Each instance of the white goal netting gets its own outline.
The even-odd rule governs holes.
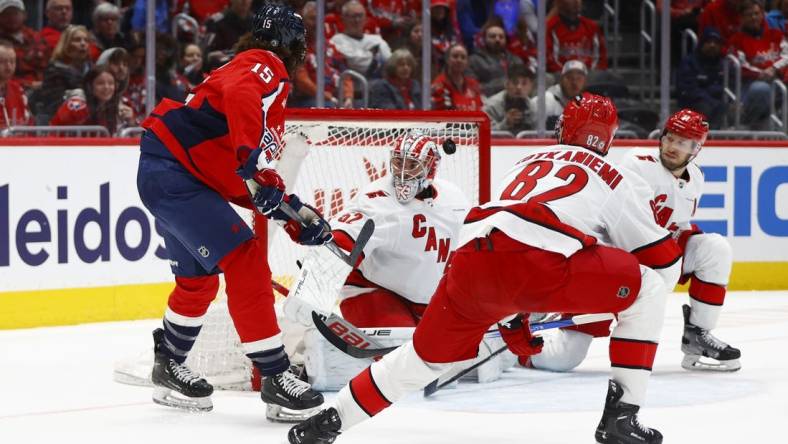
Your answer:
[[[372,181],[388,175],[389,150],[397,139],[410,131],[418,131],[437,138],[439,146],[448,138],[456,144],[456,152],[451,155],[444,153],[436,176],[449,181],[461,188],[472,203],[478,203],[488,180],[482,168],[484,156],[489,156],[489,148],[481,134],[482,116],[462,114],[450,117],[448,113],[315,110],[294,112],[287,120],[285,157],[290,153],[292,158],[284,174],[289,190],[319,209],[327,219],[340,213],[360,189]],[[242,353],[239,341],[221,294],[209,311],[206,322],[186,363],[219,388],[240,389],[250,388],[251,364]],[[298,263],[306,254],[308,249],[297,245],[277,229],[270,232],[268,258],[275,280],[288,289],[298,274]],[[141,384],[147,383],[153,358],[152,350],[115,365],[115,379],[123,382]]]

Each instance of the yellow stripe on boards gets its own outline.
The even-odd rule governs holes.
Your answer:
[[[175,283],[158,283],[146,284],[66,289],[7,292],[0,292],[0,329],[24,328],[122,320],[149,319],[163,316],[167,299]]]

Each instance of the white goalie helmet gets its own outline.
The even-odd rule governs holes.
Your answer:
[[[390,171],[392,175],[396,198],[401,203],[408,203],[421,192],[429,187],[435,177],[441,156],[435,139],[421,134],[409,133],[397,141],[390,155]]]

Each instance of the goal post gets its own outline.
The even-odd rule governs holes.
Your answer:
[[[285,144],[280,163],[289,194],[294,192],[303,201],[316,207],[328,220],[342,212],[353,199],[358,191],[373,181],[389,175],[388,167],[389,153],[395,142],[408,132],[417,131],[436,138],[440,148],[444,140],[452,139],[457,151],[450,155],[441,149],[442,158],[436,177],[452,182],[460,188],[474,206],[490,199],[490,126],[488,117],[483,112],[318,109],[292,109],[287,111],[283,140]],[[219,388],[241,389],[250,387],[251,364],[243,353],[221,293],[211,307],[202,330],[186,362],[193,370],[202,374]],[[263,217],[246,210],[238,210],[253,225],[259,240],[268,244],[267,255],[274,279],[289,289],[299,272],[297,261],[303,260],[309,248],[295,244],[274,224],[267,224]],[[144,384],[149,376],[153,358],[150,350],[115,365],[115,379],[121,382]]]

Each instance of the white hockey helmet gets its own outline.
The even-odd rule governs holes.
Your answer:
[[[412,132],[405,135],[397,141],[390,154],[390,165],[396,197],[399,202],[404,203],[409,202],[424,190],[428,188],[435,176],[441,156],[435,138]]]

